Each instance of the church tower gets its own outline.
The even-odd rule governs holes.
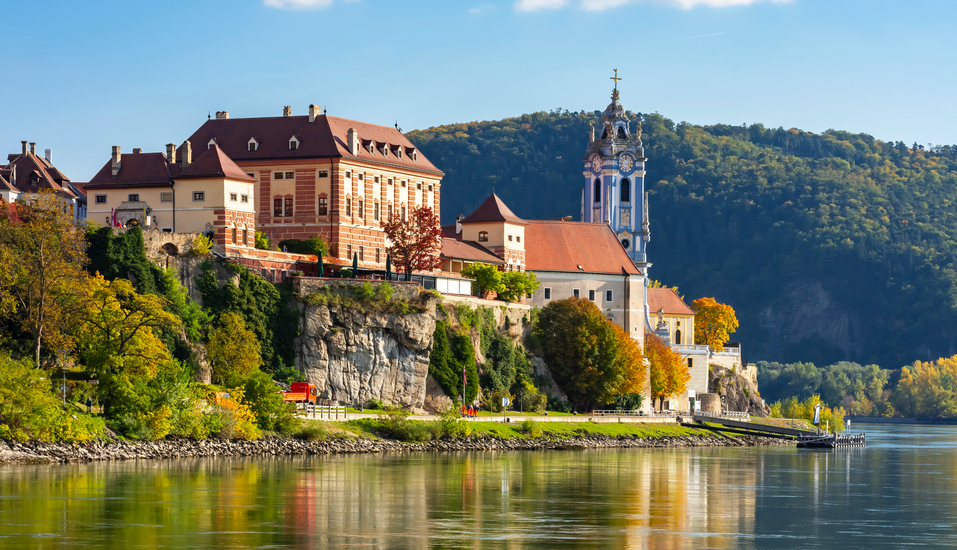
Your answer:
[[[644,188],[644,152],[641,140],[641,124],[639,120],[635,135],[631,135],[628,117],[619,100],[617,70],[611,101],[602,115],[600,137],[596,139],[593,125],[587,149],[583,173],[585,184],[582,196],[582,222],[608,223],[631,258],[639,267],[648,268],[646,247],[650,238],[647,205],[647,195]]]

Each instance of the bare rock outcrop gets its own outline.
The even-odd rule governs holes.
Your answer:
[[[709,392],[720,396],[723,401],[723,408],[729,411],[748,412],[751,416],[760,417],[766,417],[767,413],[762,400],[755,386],[746,378],[742,376],[734,369],[728,369],[712,364],[709,368],[709,380],[708,384]]]

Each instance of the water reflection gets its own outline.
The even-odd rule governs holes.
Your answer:
[[[0,468],[0,548],[50,548],[95,545],[107,548],[149,547],[420,548],[614,548],[641,549],[845,547],[894,547],[922,541],[945,546],[955,542],[952,525],[957,513],[952,495],[957,488],[956,430],[913,435],[904,442],[889,437],[863,450],[811,453],[790,448],[740,449],[613,450],[238,459],[193,459],[54,466],[9,466]]]

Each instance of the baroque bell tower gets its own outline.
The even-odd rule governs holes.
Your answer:
[[[617,69],[613,79],[615,84],[610,103],[602,114],[600,136],[597,140],[593,125],[586,152],[583,174],[585,181],[582,197],[581,220],[587,222],[608,223],[631,258],[640,267],[647,267],[646,246],[650,239],[646,194],[644,186],[644,152],[641,140],[641,124],[638,120],[636,132],[633,136],[629,127],[629,119],[619,100]]]

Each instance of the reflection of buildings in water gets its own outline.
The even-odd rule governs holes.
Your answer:
[[[762,463],[754,460],[731,460],[720,451],[699,450],[695,452],[665,451],[622,453],[620,459],[629,461],[631,468],[621,470],[627,479],[620,479],[621,487],[627,487],[624,501],[626,509],[625,548],[639,550],[674,549],[689,549],[701,547],[728,548],[746,548],[751,546],[750,540],[739,535],[754,533],[755,488],[759,480]]]

